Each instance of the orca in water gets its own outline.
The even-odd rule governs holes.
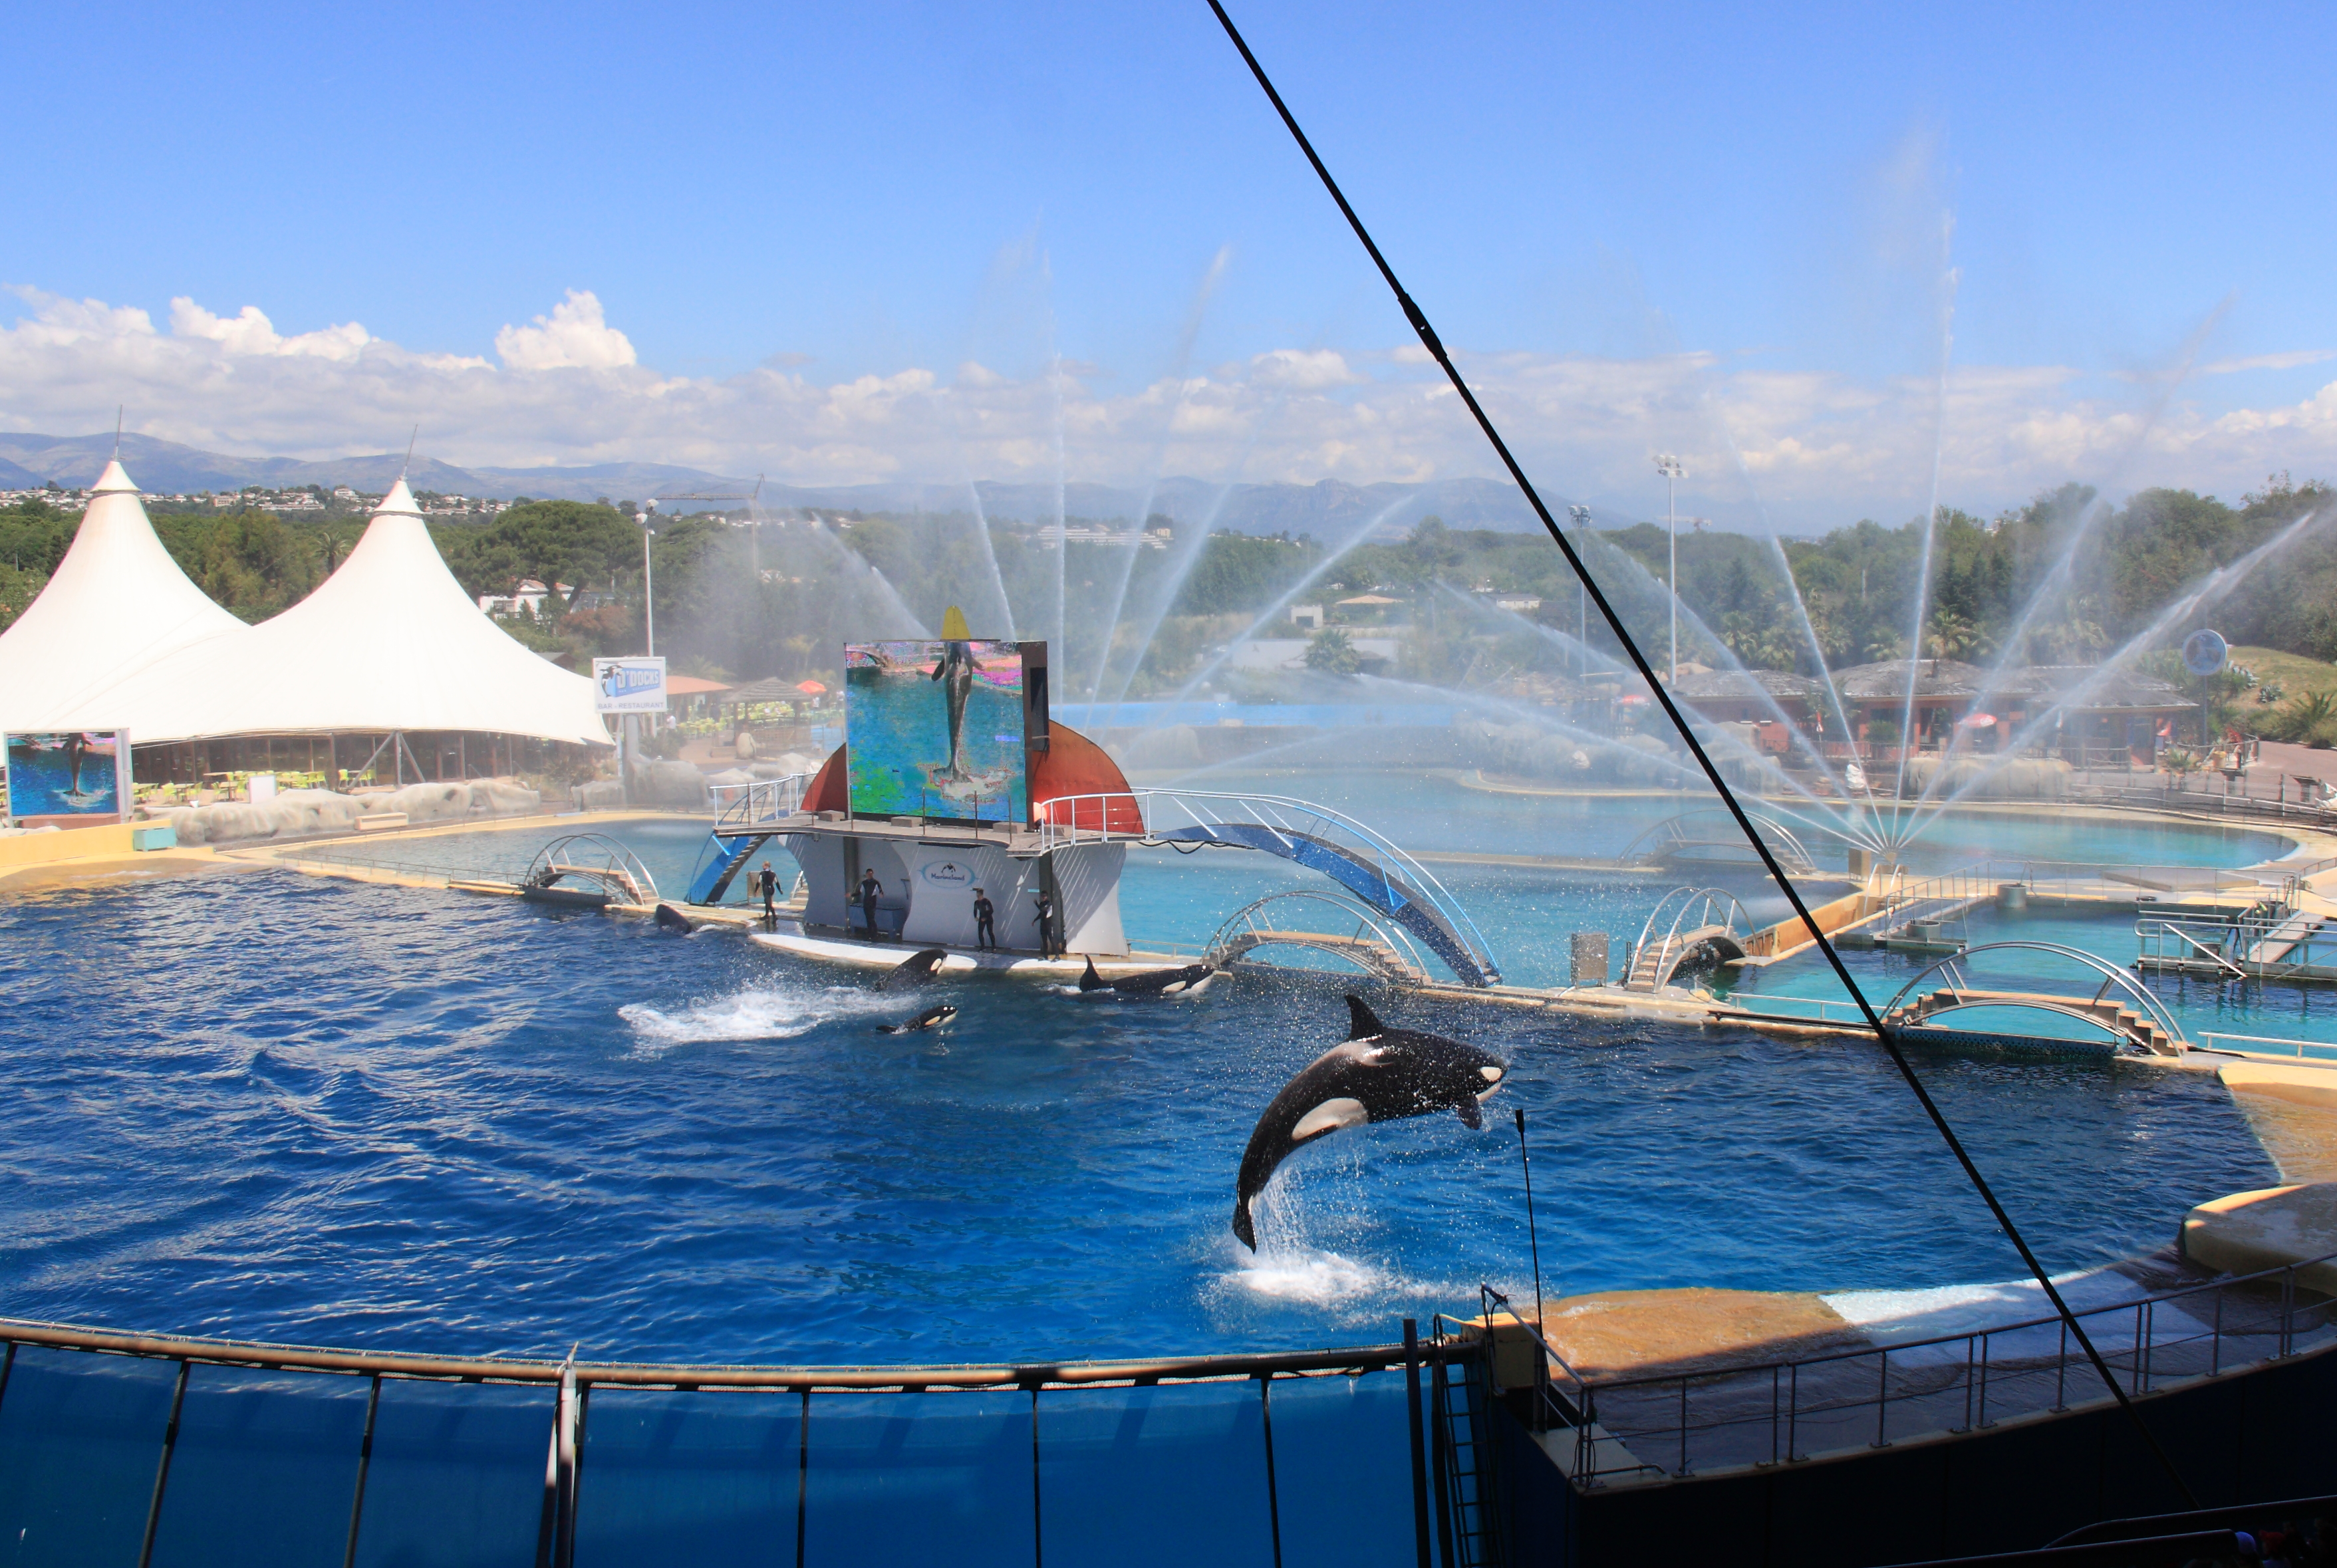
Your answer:
[[[904,1024],[878,1026],[877,1033],[891,1035],[924,1030],[947,1023],[956,1016],[957,1010],[953,1005],[943,1004],[928,1008]]]
[[[1325,1052],[1290,1080],[1266,1109],[1254,1129],[1240,1165],[1232,1228],[1246,1247],[1257,1248],[1250,1205],[1282,1162],[1301,1146],[1343,1128],[1451,1110],[1472,1131],[1482,1127],[1480,1102],[1498,1089],[1507,1074],[1506,1063],[1477,1047],[1432,1034],[1384,1027],[1360,998],[1350,995],[1351,1033],[1347,1040]]]
[[[937,968],[947,956],[945,949],[931,948],[917,951],[889,970],[878,982],[878,989],[885,990],[909,989],[930,981],[935,978]]]
[[[659,929],[686,935],[697,930],[697,923],[670,904],[660,901],[655,909],[654,922]]]
[[[1124,976],[1108,981],[1100,977],[1090,956],[1077,986],[1081,993],[1108,989],[1120,994],[1160,996],[1198,993],[1218,972],[1208,964],[1196,964]]]

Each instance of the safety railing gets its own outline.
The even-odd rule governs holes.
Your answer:
[[[2244,1053],[2253,1055],[2290,1054],[2302,1059],[2321,1058],[2337,1060],[2337,1042],[2307,1040],[2203,1030],[2197,1035],[2203,1049],[2218,1050],[2225,1048],[2214,1043],[2220,1041],[2240,1042],[2244,1047],[2258,1047]]]
[[[1863,1031],[1870,1030],[1865,1013],[1852,1001],[1766,993],[1749,993],[1739,991],[1719,999],[1717,1004],[1755,1015],[1789,1020],[1854,1027]]]
[[[816,774],[807,772],[744,785],[709,786],[719,810],[714,832],[719,834],[751,831],[778,823],[801,812],[803,800]]]
[[[2083,1408],[2112,1399],[2059,1316],[2047,1316],[1965,1331],[1721,1368],[1643,1377],[1581,1378],[1572,1481],[1586,1489],[1659,1472],[1677,1479],[1736,1466],[1796,1464],[1822,1453],[1883,1447],[1918,1437],[1980,1431],[2013,1417]],[[2075,1313],[2129,1398],[2337,1346],[2332,1300],[2298,1281],[2301,1272],[2329,1268],[2335,1253],[2243,1275],[2224,1277]]]
[[[1682,887],[1666,893],[1645,920],[1641,933],[1633,945],[1626,985],[1628,989],[1653,990],[1667,985],[1695,947],[1717,936],[1725,936],[1742,949],[1751,937],[1751,921],[1737,899],[1721,889]],[[1660,938],[1655,933],[1669,915]]]

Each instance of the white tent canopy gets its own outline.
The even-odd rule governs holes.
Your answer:
[[[130,477],[117,460],[108,462],[71,546],[44,590],[0,638],[0,731],[111,729],[132,724],[132,715],[103,698],[126,678],[164,667],[191,647],[213,641],[232,646],[251,638],[253,629],[211,599],[185,575],[156,534]]]
[[[389,492],[356,549],[332,576],[299,603],[240,637],[215,639],[135,674],[99,696],[122,713],[137,744],[248,735],[419,731],[484,732],[599,745],[610,744],[589,677],[562,671],[513,639],[480,611],[443,562],[403,478]]]

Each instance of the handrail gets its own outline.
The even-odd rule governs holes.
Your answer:
[[[123,1331],[0,1318],[0,1341],[190,1361],[288,1369],[554,1385],[571,1365],[578,1383],[642,1387],[879,1389],[885,1388],[1081,1387],[1112,1383],[1248,1378],[1269,1374],[1402,1366],[1406,1353],[1401,1344],[1296,1351],[1074,1362],[872,1367],[757,1366],[573,1361],[495,1357],[449,1357],[392,1351],[363,1351]]]
[[[1692,930],[1715,922],[1711,919],[1715,901],[1725,901],[1726,907],[1720,922],[1734,937],[1737,917],[1743,917],[1750,939],[1751,917],[1736,898],[1723,890],[1683,886],[1666,892],[1648,917],[1632,951],[1632,970],[1637,970],[1640,956],[1648,950],[1648,939],[1676,898],[1680,901],[1657,952],[1653,972],[1660,976],[1685,954],[1675,952],[1675,944],[1679,943],[1684,927]],[[1701,911],[1702,917],[1695,927],[1686,927],[1691,911]]]
[[[2038,951],[2074,960],[2105,976],[2104,986],[2095,993],[2097,998],[2112,984],[2119,986],[2161,1029],[2178,1053],[2189,1041],[2165,1005],[2125,970],[2093,954],[2060,944],[2018,940],[1983,944],[1934,961],[1908,980],[1880,1010],[1886,1019],[1901,1008],[1909,994],[1933,974],[1946,968],[1961,981],[1963,965],[1983,953],[2010,950]],[[1959,989],[1979,989],[1959,983]]]
[[[2149,921],[2137,922],[2137,932],[2138,937],[2171,935],[2202,954],[2234,978],[2245,979],[2245,972],[2216,949],[2209,948],[2179,926],[2165,921],[2156,922],[2157,929],[2155,932],[2147,929],[2154,924]]]
[[[1163,813],[1177,812],[1194,828],[1249,827],[1263,830],[1291,844],[1294,839],[1346,835],[1370,852],[1385,893],[1393,903],[1395,894],[1389,867],[1398,868],[1412,889],[1431,905],[1488,976],[1499,976],[1490,945],[1468,912],[1432,872],[1407,852],[1360,821],[1321,803],[1273,794],[1163,789],[1139,789],[1060,795],[1034,804],[1043,852],[1086,842],[1156,842],[1163,830]],[[1144,826],[1140,833],[1111,828],[1110,805],[1118,801],[1133,803]],[[1090,801],[1098,803],[1094,827],[1080,825],[1089,814],[1079,808]],[[1059,820],[1058,808],[1069,806],[1069,822]]]
[[[1778,1368],[1804,1368],[1860,1359],[1885,1351],[1893,1354],[1962,1342],[1982,1334],[1991,1337],[2032,1329],[2060,1326],[2065,1320],[2056,1314],[1912,1340],[1897,1340],[1807,1357],[1717,1368],[1697,1373],[1671,1373],[1634,1378],[1601,1378],[1591,1386],[1601,1391],[1671,1383],[1684,1376],[1710,1377],[1744,1375]],[[2337,1251],[2290,1263],[2275,1265],[2244,1275],[2224,1275],[2176,1289],[2097,1307],[2075,1310],[2078,1317],[2131,1312],[2141,1307],[2154,1307],[2234,1286],[2290,1279],[2296,1271],[2337,1261]]]
[[[719,789],[743,789],[743,793],[726,805],[718,817],[713,830],[718,835],[726,828],[748,828],[795,814],[801,810],[802,799],[817,774],[805,771],[776,780],[758,781],[745,786],[715,786]]]
[[[1427,967],[1412,938],[1399,927],[1392,930],[1376,920],[1367,909],[1340,897],[1309,889],[1287,890],[1257,899],[1221,921],[1203,950],[1206,961],[1221,967],[1231,960],[1224,952],[1233,940],[1228,934],[1237,923],[1247,921],[1248,930],[1283,934],[1280,927],[1260,926],[1253,917],[1266,906],[1286,901],[1305,901],[1327,904],[1368,927],[1399,960],[1425,976]],[[1297,932],[1301,936],[1324,933]]]
[[[2259,1037],[2220,1031],[2202,1031],[2200,1035],[2201,1041],[2224,1040],[2239,1040],[2258,1044],[2275,1045],[2297,1047],[2293,1054],[2302,1058],[2309,1049],[2337,1053],[2337,1041],[2317,1041],[2270,1037]]]
[[[1725,812],[1716,807],[1702,807],[1677,813],[1643,831],[1616,856],[1617,863],[1627,864],[1653,858],[1653,848],[1642,849],[1659,836],[1667,842],[1682,842],[1744,845],[1743,835]],[[1816,872],[1814,860],[1800,839],[1777,820],[1761,813],[1749,813],[1750,820],[1765,839],[1773,840],[1773,848],[1783,845],[1778,856],[1794,872],[1808,874]],[[1683,825],[1699,818],[1715,818],[1727,825],[1727,833],[1712,840],[1688,840],[1684,833]]]

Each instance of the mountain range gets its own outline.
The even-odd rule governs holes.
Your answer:
[[[629,462],[571,467],[458,467],[416,453],[409,467],[401,453],[311,460],[223,454],[134,433],[120,437],[121,457],[132,478],[149,493],[344,485],[377,494],[404,471],[415,489],[475,497],[580,500],[667,498],[667,511],[733,505],[757,490],[758,481],[671,465]],[[1155,511],[1180,524],[1263,533],[1345,535],[1358,522],[1376,517],[1383,528],[1399,532],[1432,512],[1454,527],[1526,531],[1538,525],[1521,493],[1508,482],[1472,479],[1358,486],[1337,481],[1230,485],[1178,475],[1146,490],[1074,482],[1062,487],[1062,510],[1072,518],[1131,521]],[[825,487],[761,483],[758,499],[765,507],[828,511],[965,511],[976,503],[989,519],[1037,522],[1057,514],[1054,484],[983,481],[969,486],[899,482]],[[73,437],[0,432],[0,488],[32,488],[52,480],[69,489],[92,483],[115,446],[112,432]],[[1555,511],[1564,498],[1545,496]]]

